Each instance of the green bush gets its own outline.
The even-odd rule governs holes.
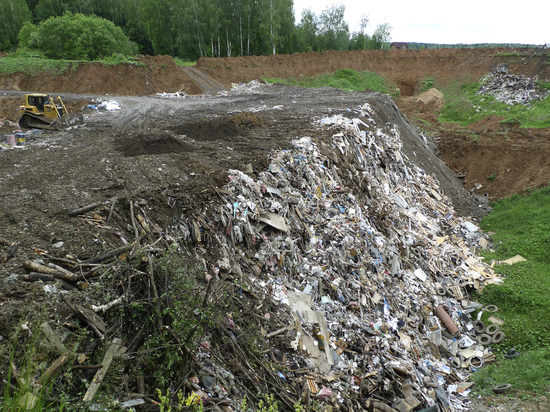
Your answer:
[[[115,26],[112,22],[94,15],[88,16],[78,13],[66,12],[62,17],[52,17],[36,26],[27,22],[19,32],[19,41],[20,47],[41,51],[49,58],[71,60],[96,60],[110,56],[114,53],[126,54],[134,54],[138,51],[136,45],[129,40],[120,27]]]

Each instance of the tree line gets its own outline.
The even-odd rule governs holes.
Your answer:
[[[83,50],[85,58],[92,59],[104,56],[111,49],[99,46],[93,51],[86,53],[87,48],[95,44],[123,43],[122,50],[113,48],[114,52],[136,52],[153,55],[166,54],[188,60],[195,60],[201,56],[216,57],[279,54],[289,54],[297,52],[335,50],[380,49],[391,39],[391,26],[387,23],[377,26],[371,35],[367,34],[368,16],[362,15],[359,31],[351,33],[344,17],[345,5],[332,5],[318,15],[307,9],[302,13],[300,24],[296,24],[293,8],[293,0],[0,0],[0,50],[11,51],[19,47],[40,49],[44,47],[56,47],[56,58],[81,58],[82,53],[72,53],[68,51],[73,47]],[[77,31],[77,38],[68,42],[69,26]],[[126,40],[130,41],[133,45],[126,44]],[[106,21],[117,27],[112,27]]]

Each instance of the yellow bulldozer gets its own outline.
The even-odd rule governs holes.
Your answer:
[[[25,97],[25,104],[19,107],[19,110],[24,112],[19,121],[20,128],[33,128],[53,130],[60,130],[62,123],[60,119],[68,113],[64,104],[60,97],[57,97],[57,104],[53,98],[46,94],[27,94]]]

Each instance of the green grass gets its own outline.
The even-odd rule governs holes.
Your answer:
[[[397,87],[375,73],[367,71],[360,72],[350,69],[342,69],[331,73],[327,73],[314,77],[301,76],[297,79],[292,77],[284,79],[278,78],[264,78],[265,83],[271,83],[300,86],[305,87],[318,88],[327,86],[334,87],[347,91],[362,91],[369,90],[376,91],[395,96],[399,94]]]
[[[505,118],[504,123],[520,123],[522,127],[545,128],[550,126],[550,96],[541,101],[532,102],[528,105],[516,104],[512,105],[508,105],[495,99],[492,95],[477,95],[481,82],[455,82],[446,87],[442,88],[446,103],[441,112],[439,121],[444,123],[447,122],[456,123],[466,126],[480,120],[492,115],[500,116]],[[550,87],[547,82],[537,82],[540,89],[549,89]]]
[[[432,77],[427,75],[426,76],[423,81],[419,82],[422,86],[422,91],[426,91],[433,87],[434,87],[435,81],[436,80]]]
[[[537,350],[525,354],[513,360],[505,359],[496,364],[489,365],[481,369],[474,375],[473,380],[477,383],[474,387],[477,393],[483,395],[493,395],[491,388],[499,384],[508,383],[512,384],[514,390],[534,391],[541,395],[546,394],[548,390],[550,371],[550,351],[546,350]]]
[[[0,75],[8,75],[20,72],[30,75],[35,75],[44,72],[51,72],[52,74],[59,75],[74,67],[79,65],[79,62],[75,61],[55,60],[36,58],[16,58],[4,58],[0,59]]]
[[[145,67],[146,65],[142,63],[136,58],[132,56],[127,56],[120,54],[113,54],[113,55],[97,61],[101,63],[105,67],[112,66],[126,64],[141,66]]]
[[[185,61],[179,58],[174,58],[174,62],[179,66],[192,66],[196,65],[196,61]]]
[[[511,383],[516,389],[533,390],[542,390],[550,385],[550,193],[550,186],[535,191],[525,196],[516,195],[493,203],[493,211],[482,220],[481,225],[482,229],[491,233],[494,244],[493,250],[482,253],[486,261],[494,260],[504,260],[518,254],[522,255],[528,261],[511,265],[496,265],[497,272],[506,278],[503,284],[486,286],[479,298],[483,304],[496,304],[500,310],[495,314],[506,322],[500,327],[506,335],[506,340],[499,345],[495,345],[493,349],[499,360],[498,364],[489,366],[476,373],[474,379],[478,384],[475,391],[482,391],[499,383]],[[512,346],[521,352],[522,356],[514,360],[507,360],[502,356]],[[489,314],[484,313],[482,319],[487,322]]]
[[[13,52],[4,58],[0,58],[0,75],[8,75],[20,72],[33,76],[42,73],[47,72],[58,75],[70,70],[75,70],[79,65],[93,63],[88,61],[56,60],[46,58],[38,52],[24,51]],[[104,66],[109,66],[125,64],[129,64],[141,66],[146,66],[135,58],[118,54],[114,54],[104,59],[96,61],[100,63]]]

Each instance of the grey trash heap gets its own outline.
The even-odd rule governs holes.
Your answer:
[[[211,228],[213,222],[218,228],[207,236],[220,254],[209,266],[214,274],[233,278],[261,301],[267,299],[287,313],[285,328],[267,325],[262,333],[269,344],[286,351],[287,372],[280,378],[302,388],[299,399],[288,396],[288,403],[316,401],[336,410],[362,411],[468,410],[471,372],[494,360],[490,346],[505,337],[496,327],[489,336],[479,319],[471,315],[482,306],[470,299],[470,292],[502,281],[475,251],[488,246],[488,239],[472,221],[455,213],[451,202],[442,192],[436,179],[413,164],[401,150],[402,143],[398,126],[376,125],[374,108],[366,104],[351,111],[357,118],[336,115],[319,120],[320,127],[331,127],[335,134],[327,140],[299,137],[292,141],[292,150],[272,150],[268,169],[260,172],[229,170],[230,182],[218,193],[222,201],[209,206],[205,212]],[[207,231],[194,221],[180,231],[200,245]],[[343,163],[334,162],[330,151],[336,152]]]
[[[522,75],[510,74],[508,70],[505,66],[499,66],[483,78],[479,94],[488,94],[493,96],[498,100],[510,105],[517,104],[528,104],[534,101],[545,99],[550,93],[550,91],[539,88],[537,81],[526,76]]]

